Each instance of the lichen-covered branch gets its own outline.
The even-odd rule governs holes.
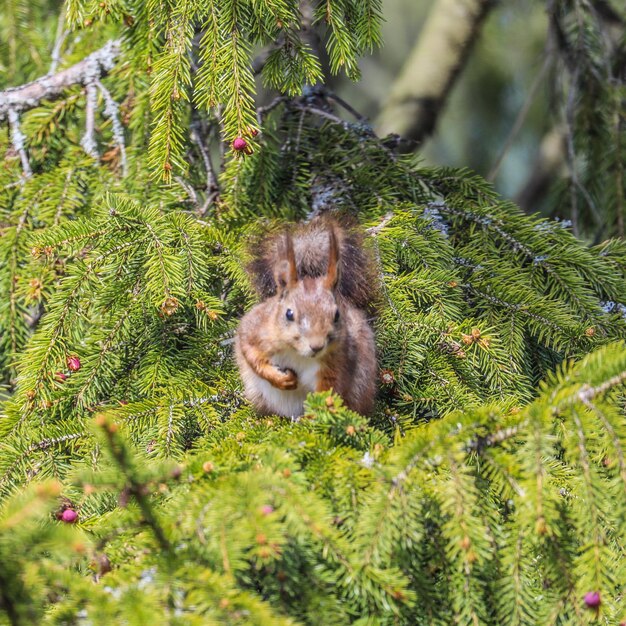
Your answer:
[[[0,92],[0,121],[7,119],[11,111],[20,114],[39,105],[42,100],[52,100],[59,97],[68,87],[79,84],[87,84],[93,80],[94,68],[101,78],[112,69],[116,58],[120,52],[121,44],[119,40],[110,40],[104,46],[81,61],[70,67],[50,76],[45,76],[26,84],[8,89]]]
[[[8,113],[9,122],[11,129],[11,138],[13,147],[20,157],[25,178],[31,177],[32,173],[25,146],[25,136],[21,130],[18,113],[11,109]]]
[[[89,82],[86,87],[86,127],[85,132],[81,140],[81,144],[86,153],[97,160],[99,156],[95,139],[95,116],[97,104],[97,89],[94,82]]]

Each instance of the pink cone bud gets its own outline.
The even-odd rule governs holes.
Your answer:
[[[67,365],[70,371],[74,372],[79,370],[81,367],[81,363],[80,359],[76,356],[70,356],[67,360]]]
[[[77,521],[78,517],[78,513],[75,511],[71,509],[67,509],[63,511],[61,518],[63,522],[68,523],[74,523]]]
[[[61,381],[65,381],[67,379],[67,375],[64,373],[60,371],[57,371],[55,375],[56,378]]]
[[[234,150],[238,151],[242,151],[246,149],[247,145],[247,144],[246,140],[241,137],[237,137],[233,142],[232,146]]]
[[[592,608],[597,608],[601,604],[601,600],[600,593],[596,591],[597,592],[590,592],[586,593],[584,597],[584,601],[587,607]]]
[[[274,512],[274,508],[270,505],[265,505],[261,507],[261,510],[262,514],[266,516],[269,515]]]

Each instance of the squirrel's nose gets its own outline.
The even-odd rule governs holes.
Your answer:
[[[326,344],[323,343],[319,344],[310,344],[310,348],[311,350],[314,355],[320,352],[325,346],[325,345]]]

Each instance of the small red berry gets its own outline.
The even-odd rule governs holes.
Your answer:
[[[74,523],[77,521],[78,517],[78,513],[72,509],[67,509],[63,511],[61,518],[63,522],[68,523]]]
[[[237,151],[243,151],[247,148],[247,144],[246,140],[241,137],[237,137],[233,142],[232,145],[233,149]]]
[[[81,362],[78,356],[70,356],[67,360],[67,365],[69,370],[73,372],[78,371],[81,367]]]
[[[592,608],[597,608],[601,604],[601,600],[600,593],[596,591],[597,592],[590,592],[586,593],[584,597],[584,601],[587,607]]]

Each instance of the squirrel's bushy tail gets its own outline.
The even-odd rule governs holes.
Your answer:
[[[338,293],[344,298],[358,308],[371,310],[377,301],[379,288],[379,280],[375,261],[370,249],[364,245],[364,234],[353,219],[347,216],[331,216],[327,214],[309,221],[288,227],[292,238],[299,278],[323,276],[327,271],[329,252],[329,229],[334,229],[340,249]],[[251,245],[251,255],[253,260],[248,264],[247,269],[255,289],[262,300],[275,295],[277,287],[274,276],[275,267],[284,257],[285,227],[279,229],[272,229]]]

